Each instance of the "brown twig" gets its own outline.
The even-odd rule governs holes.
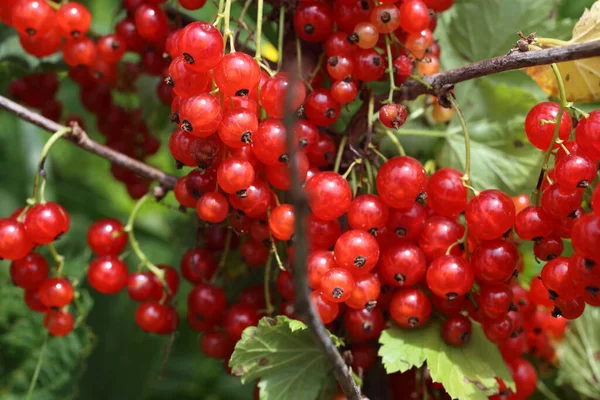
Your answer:
[[[156,192],[157,197],[164,196],[164,192],[173,188],[178,178],[168,174],[99,143],[89,138],[86,132],[78,127],[74,127],[72,133],[63,137],[77,146],[134,172],[140,176],[160,183],[161,189]],[[0,95],[0,107],[15,115],[21,119],[30,122],[39,127],[51,133],[64,129],[65,127],[34,112]]]

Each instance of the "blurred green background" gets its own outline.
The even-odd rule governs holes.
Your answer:
[[[226,376],[222,362],[208,359],[199,350],[197,333],[191,330],[185,321],[185,297],[192,286],[183,282],[177,304],[182,320],[178,332],[173,339],[146,334],[136,327],[134,316],[136,304],[124,293],[114,296],[104,296],[88,289],[83,274],[92,256],[85,242],[85,233],[92,222],[103,217],[114,217],[124,221],[134,204],[127,194],[125,187],[110,176],[109,163],[66,143],[58,143],[53,147],[48,165],[49,179],[45,198],[61,203],[69,212],[73,221],[70,232],[57,243],[57,248],[66,258],[66,273],[82,282],[82,307],[89,311],[87,322],[67,338],[51,338],[33,399],[137,399],[248,399],[252,397],[253,385],[240,385],[239,379]],[[13,287],[8,276],[8,261],[0,261],[0,400],[24,399],[45,337],[41,316],[28,310],[23,303],[21,289]],[[49,134],[0,110],[0,216],[8,216],[30,196],[38,155]],[[193,219],[160,205],[147,205],[137,219],[136,232],[143,249],[154,263],[169,264],[178,268],[180,258],[185,250],[194,244],[195,230]],[[166,121],[167,109],[159,105],[154,89],[159,79],[144,77],[138,81],[139,103],[152,134],[166,143],[171,128]],[[22,57],[31,68],[40,62],[23,55],[13,30],[0,25],[0,93],[5,94],[12,73],[3,61],[15,55]],[[93,14],[92,30],[100,34],[110,33],[116,21],[120,21],[120,2],[116,0],[83,0]],[[85,111],[80,103],[77,87],[67,79],[62,79],[58,97],[63,103],[65,115],[77,114],[84,117],[92,137],[101,139],[96,133],[94,117]],[[594,0],[562,0],[558,9],[559,19],[577,18]],[[159,153],[147,161],[171,173],[178,173],[164,144]],[[194,14],[198,18],[210,19],[215,7],[209,2],[204,9]],[[265,36],[273,38],[275,31],[271,25],[265,28]],[[169,194],[164,203],[176,206],[173,196]],[[132,270],[137,266],[131,255],[128,259]],[[234,8],[239,11],[241,6],[238,1]]]

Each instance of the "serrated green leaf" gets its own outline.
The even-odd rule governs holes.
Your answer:
[[[481,328],[477,323],[473,324],[472,335],[470,341],[462,347],[455,347],[447,345],[441,338],[441,321],[433,319],[424,327],[413,330],[403,329],[396,326],[384,330],[380,338],[380,346],[379,354],[382,358],[384,366],[388,374],[396,372],[404,372],[413,367],[421,367],[426,361],[433,381],[442,383],[451,398],[462,400],[486,400],[490,396],[498,392],[499,388],[496,377],[501,378],[509,387],[514,388],[514,383],[497,347],[486,339]]]
[[[261,399],[267,400],[290,399],[301,399],[309,400],[316,399],[321,391],[329,382],[333,378],[328,373],[329,368],[323,352],[316,345],[311,334],[304,323],[281,316],[274,318],[262,318],[257,327],[249,327],[243,333],[242,339],[237,343],[229,364],[235,374],[241,376],[243,382],[249,382],[260,378],[259,386]],[[341,344],[340,340],[332,334],[331,339],[337,347]]]

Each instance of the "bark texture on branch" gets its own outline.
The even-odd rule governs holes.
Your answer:
[[[70,135],[63,137],[77,146],[134,172],[140,176],[160,183],[161,187],[165,190],[172,190],[178,178],[168,174],[156,168],[150,166],[146,164],[90,139],[86,132],[77,126]],[[34,112],[0,95],[0,107],[15,115],[21,119],[30,122],[39,127],[51,133],[64,129],[65,127]]]

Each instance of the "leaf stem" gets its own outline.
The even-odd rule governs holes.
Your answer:
[[[470,189],[473,190],[471,186],[471,168],[470,145],[470,139],[465,119],[459,106],[453,94],[446,96],[459,119],[463,132],[465,144],[465,172],[462,179],[465,186]]]
[[[49,333],[50,332],[46,331],[43,344],[39,354],[35,369],[30,384],[27,395],[26,400],[31,400],[33,395],[38,378],[40,373],[46,350],[49,337]]]
[[[264,0],[257,0],[257,5],[256,34],[255,43],[256,47],[255,54],[255,58],[258,62],[262,62],[262,49],[261,45],[262,37],[262,28],[263,14]],[[281,55],[278,56],[281,57]],[[222,1],[224,0],[219,0]]]
[[[334,167],[334,172],[339,172],[340,167],[343,154],[345,148],[348,140],[348,136],[343,136],[340,141],[337,152]]]
[[[285,24],[285,20],[286,8],[283,2],[280,7],[278,31],[278,42],[277,47],[278,51],[277,66],[277,73],[281,70],[283,58],[283,46],[284,38]]]
[[[374,190],[373,189],[375,186],[375,179],[372,166],[369,160],[365,158],[365,166],[367,174],[367,178],[369,183],[369,191],[371,194]]]

